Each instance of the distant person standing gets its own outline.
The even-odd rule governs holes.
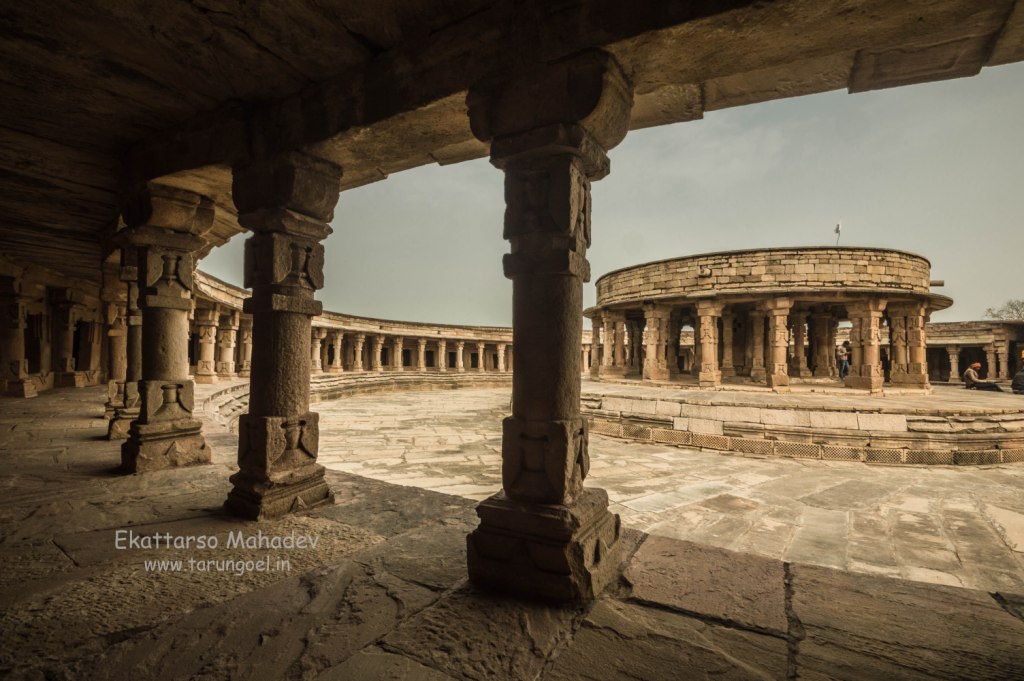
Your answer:
[[[998,392],[1003,392],[1001,388],[993,382],[983,381],[979,380],[977,371],[982,367],[981,362],[973,362],[964,373],[962,377],[966,389],[971,389]]]
[[[840,379],[845,379],[849,372],[850,341],[844,341],[841,345],[837,346],[836,352],[836,356],[838,364],[839,374]]]
[[[1011,388],[1014,394],[1018,394],[1020,395],[1024,394],[1024,366],[1014,377],[1011,384]]]

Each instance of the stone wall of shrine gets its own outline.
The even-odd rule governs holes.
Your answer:
[[[950,298],[931,293],[930,263],[921,256],[887,249],[822,247],[766,249],[705,254],[648,263],[607,273],[597,281],[597,305],[584,312],[593,322],[593,347],[599,347],[599,361],[590,360],[593,377],[634,377],[658,381],[694,379],[700,387],[718,387],[724,380],[763,383],[779,391],[787,390],[791,380],[839,379],[835,350],[842,322],[850,322],[850,370],[844,385],[876,391],[886,382],[925,389],[929,386],[926,323],[929,313],[952,305]],[[688,357],[680,337],[689,329],[695,338]]]

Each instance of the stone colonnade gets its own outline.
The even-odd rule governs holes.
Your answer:
[[[695,303],[645,303],[641,309],[591,310],[593,355],[591,364],[581,363],[581,370],[597,378],[638,376],[644,380],[671,381],[690,376],[700,387],[716,387],[732,377],[746,378],[784,392],[792,379],[840,378],[835,352],[841,321],[850,321],[850,366],[845,386],[878,391],[886,378],[894,385],[924,388],[929,386],[926,346],[927,306],[921,302],[896,301],[888,304],[885,298],[872,298],[840,304],[805,301],[793,295],[737,302],[706,300]],[[639,328],[639,334],[617,333],[617,329]],[[887,341],[883,342],[882,328],[888,328]],[[682,342],[681,336],[693,339]]]

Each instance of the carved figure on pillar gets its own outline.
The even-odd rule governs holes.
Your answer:
[[[312,364],[312,318],[323,311],[314,293],[324,286],[324,250],[321,242],[331,231],[329,225],[339,195],[341,168],[327,161],[297,151],[233,168],[233,196],[241,225],[254,232],[246,244],[245,286],[252,288],[252,296],[244,302],[244,311],[252,315],[254,331],[249,410],[239,421],[239,471],[230,479],[234,486],[226,502],[227,509],[240,516],[256,519],[270,518],[315,505],[333,502],[333,494],[324,477],[324,467],[316,462],[318,450],[318,414],[310,410],[310,371]]]
[[[632,90],[619,65],[606,52],[585,52],[504,84],[473,88],[468,99],[472,129],[479,139],[491,142],[491,162],[505,173],[506,213],[504,235],[512,250],[504,259],[504,274],[513,281],[513,413],[503,423],[502,464],[503,491],[478,505],[481,524],[468,538],[469,576],[475,583],[529,596],[565,601],[592,600],[614,576],[621,554],[619,518],[608,512],[606,492],[582,487],[589,468],[587,424],[580,414],[580,374],[582,285],[590,276],[586,252],[590,244],[590,183],[607,175],[609,164],[604,151],[618,143],[627,131]]]
[[[131,473],[209,462],[212,455],[201,432],[201,424],[194,416],[194,385],[189,376],[188,349],[188,315],[193,306],[194,254],[205,246],[204,236],[212,227],[214,212],[212,200],[191,192],[152,184],[138,193],[124,211],[125,222],[128,226],[124,238],[138,249],[138,302],[142,318],[140,401],[138,419],[131,423],[128,440],[122,445],[122,467]]]

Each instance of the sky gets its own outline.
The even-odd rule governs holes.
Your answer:
[[[706,113],[703,120],[635,131],[610,152],[612,174],[593,185],[591,282],[584,285],[584,306],[595,304],[595,280],[605,272],[654,260],[724,250],[781,246],[834,245],[836,222],[842,221],[841,245],[893,248],[921,254],[932,262],[932,278],[945,280],[945,287],[932,290],[955,299],[952,308],[932,315],[933,321],[979,320],[987,309],[1024,295],[1024,63],[985,69],[974,77],[851,95],[838,91]],[[341,194],[326,249],[325,288],[317,294],[327,310],[377,318],[459,324],[511,325],[511,284],[502,274],[501,260],[509,245],[502,238],[503,174],[483,159],[450,166],[416,168]],[[240,287],[244,235],[239,235],[201,261],[200,269]]]

